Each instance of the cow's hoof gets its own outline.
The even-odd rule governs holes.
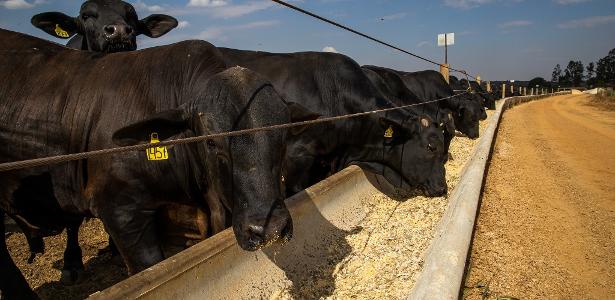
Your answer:
[[[108,246],[98,250],[97,255],[99,256],[103,256],[108,253],[111,253],[112,252],[110,247]]]
[[[97,255],[99,256],[103,256],[107,254],[110,254],[111,257],[114,257],[119,256],[119,252],[116,247],[112,246],[107,246],[103,248],[98,250]]]
[[[66,269],[62,271],[60,280],[62,284],[67,285],[72,285],[76,284],[82,280],[84,278],[85,272],[83,269]]]

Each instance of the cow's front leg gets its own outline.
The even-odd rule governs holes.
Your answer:
[[[115,245],[111,236],[108,236],[108,246],[105,247],[101,249],[99,249],[98,254],[99,256],[104,255],[108,253],[110,253],[111,257],[115,257],[120,254],[119,253],[116,246]]]
[[[79,245],[78,234],[79,236],[79,228],[83,221],[83,217],[72,217],[66,226],[67,242],[64,254],[64,263],[61,278],[61,282],[67,285],[72,285],[82,278],[85,270],[82,260],[82,251]]]
[[[130,276],[163,260],[164,256],[158,238],[155,223],[155,210],[139,208],[135,202],[125,201],[127,204],[119,206],[111,206],[103,210],[101,217],[106,228],[123,259],[128,269]]]
[[[38,299],[37,295],[32,290],[20,271],[15,264],[8,251],[5,238],[4,211],[0,210],[0,233],[1,235],[0,240],[0,298],[9,300],[12,299]]]

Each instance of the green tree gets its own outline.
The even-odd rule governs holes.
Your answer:
[[[586,70],[587,74],[586,76],[587,80],[589,80],[593,78],[595,73],[595,66],[594,62],[591,62],[587,65]]]
[[[528,86],[528,87],[532,88],[537,86],[542,87],[547,87],[547,88],[551,87],[551,84],[541,77],[536,77],[529,81]]]
[[[615,85],[615,49],[612,49],[607,56],[599,60],[596,67],[596,80],[598,84],[604,84]]]
[[[566,74],[564,76],[567,84],[570,84],[574,86],[578,86],[582,83],[583,79],[584,68],[582,62],[580,61],[570,61],[564,73]]]
[[[595,74],[595,63],[593,62],[591,62],[587,65],[586,70],[587,73],[586,78],[586,84],[589,88],[593,88],[596,84],[596,77],[594,76]]]
[[[559,64],[557,64],[554,69],[552,73],[552,79],[551,81],[555,83],[559,83],[562,76],[562,72],[561,68]]]

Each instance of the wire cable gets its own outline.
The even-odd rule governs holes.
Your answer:
[[[281,0],[270,0],[284,6],[315,18],[340,28],[376,42],[386,46],[402,52],[416,58],[448,69],[465,75],[477,80],[477,78],[468,74],[466,71],[453,68],[436,62],[432,60],[403,49],[391,44],[363,33],[341,24],[301,8],[293,5]]]

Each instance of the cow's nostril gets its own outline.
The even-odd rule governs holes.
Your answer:
[[[114,34],[116,30],[115,26],[109,25],[108,25],[104,27],[104,31],[109,35],[113,35]]]
[[[250,233],[254,234],[254,235],[262,238],[264,236],[265,230],[263,226],[255,225],[249,225],[248,228],[250,232]]]

